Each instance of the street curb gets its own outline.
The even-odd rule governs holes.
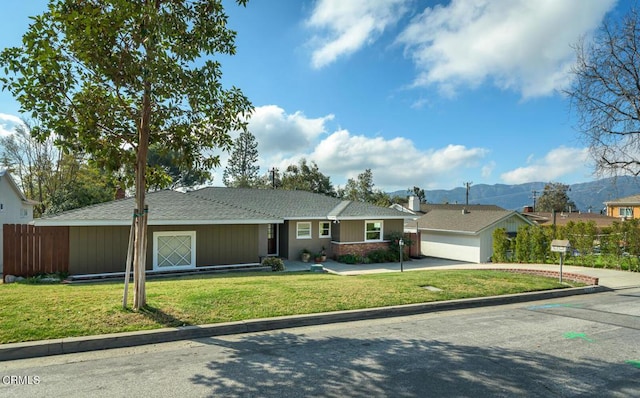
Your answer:
[[[279,317],[204,325],[119,333],[80,337],[76,337],[29,342],[4,344],[0,345],[0,362],[4,361],[47,356],[144,345],[225,335],[267,331],[306,326],[412,315],[434,312],[510,304],[603,292],[614,290],[603,286],[582,287],[478,298],[474,298],[373,308]]]

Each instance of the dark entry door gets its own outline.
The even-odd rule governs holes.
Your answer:
[[[271,255],[276,255],[278,254],[277,247],[277,233],[278,229],[276,224],[270,224],[268,227],[267,237],[268,241],[268,254]]]

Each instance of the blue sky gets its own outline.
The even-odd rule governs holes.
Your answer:
[[[451,189],[471,180],[475,184],[512,184],[555,181],[569,184],[594,180],[593,168],[575,125],[576,115],[570,113],[569,102],[560,92],[572,80],[568,72],[575,57],[571,45],[592,33],[607,16],[617,17],[629,3],[612,0],[461,0],[446,1],[390,0],[287,0],[267,1],[253,0],[245,8],[225,0],[230,28],[237,30],[237,55],[222,58],[224,85],[240,87],[256,107],[248,127],[257,138],[262,173],[275,166],[281,170],[303,157],[315,161],[336,186],[370,167],[377,188],[390,191],[416,186],[428,189]],[[6,2],[0,27],[0,48],[18,45],[29,24],[28,16],[41,13],[46,7],[45,0],[32,0],[24,2]],[[0,134],[9,134],[20,115],[18,105],[7,91],[0,93]],[[215,172],[214,185],[222,185],[222,171],[228,155],[222,153],[222,167]]]

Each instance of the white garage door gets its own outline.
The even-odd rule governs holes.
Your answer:
[[[479,237],[450,234],[445,234],[422,232],[421,237],[421,254],[427,256],[454,260],[477,263],[480,263],[480,241]]]

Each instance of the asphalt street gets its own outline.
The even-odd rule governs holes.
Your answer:
[[[530,396],[541,397],[640,397],[640,288],[601,293],[525,303],[432,313],[402,317],[350,322],[208,338],[127,348],[0,362],[0,396],[5,397],[285,397],[442,397]]]

